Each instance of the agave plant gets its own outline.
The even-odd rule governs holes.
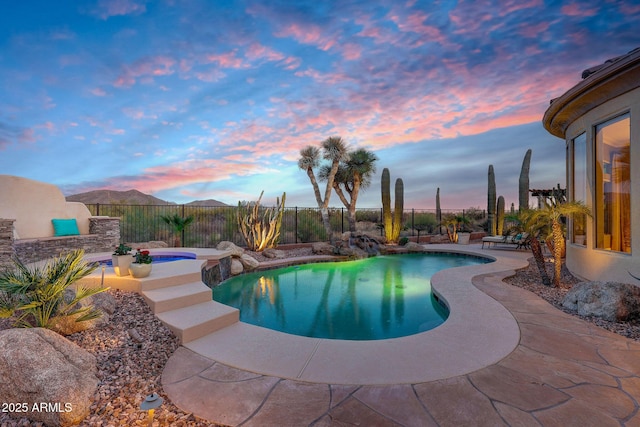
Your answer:
[[[53,329],[58,319],[68,319],[72,317],[77,323],[95,319],[101,316],[101,312],[90,305],[81,307],[79,302],[88,297],[104,291],[109,288],[91,288],[77,287],[75,295],[70,298],[64,293],[68,288],[82,278],[87,276],[97,268],[98,263],[87,263],[83,258],[84,250],[76,250],[52,259],[44,265],[27,266],[15,256],[13,260],[13,266],[5,269],[0,275],[0,317],[16,316],[15,327],[41,327]]]

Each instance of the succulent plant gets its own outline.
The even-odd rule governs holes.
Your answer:
[[[523,160],[521,171],[519,179],[519,210],[521,211],[529,208],[529,178],[530,162],[532,153],[532,149],[528,149]]]
[[[497,200],[496,224],[496,235],[503,235],[504,228],[505,210],[505,201],[503,196],[499,196]]]
[[[487,209],[488,217],[488,224],[489,230],[490,235],[496,235],[496,192],[495,175],[493,165],[489,165],[488,174],[488,205]]]
[[[383,224],[386,241],[392,243],[397,242],[402,228],[403,205],[404,197],[403,183],[402,179],[398,178],[395,183],[395,208],[392,214],[391,207],[390,182],[390,174],[388,168],[384,168],[382,173],[381,184],[381,191],[383,210]]]

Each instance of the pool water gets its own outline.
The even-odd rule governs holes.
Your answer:
[[[172,261],[196,259],[196,256],[186,255],[151,255],[152,260],[153,258],[153,263],[159,263],[172,262]],[[107,266],[112,266],[112,259],[110,258],[106,260],[99,262]]]
[[[406,254],[374,257],[356,261],[309,264],[246,274],[234,277],[222,283],[213,290],[213,300],[240,309],[240,321],[292,334],[320,338],[352,340],[376,340],[411,335],[432,329],[442,324],[448,316],[448,309],[436,299],[431,291],[430,277],[436,272],[448,268],[487,263],[485,259],[461,255],[443,254]]]

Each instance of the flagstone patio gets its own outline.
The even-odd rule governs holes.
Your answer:
[[[207,420],[224,425],[261,426],[327,426],[352,425],[375,426],[469,426],[535,425],[552,426],[640,426],[640,343],[627,339],[560,311],[532,293],[501,282],[507,271],[472,276],[472,284],[505,307],[515,319],[520,332],[520,340],[513,351],[497,362],[465,374],[424,382],[378,385],[332,384],[308,382],[257,373],[231,367],[184,347],[178,349],[166,365],[162,380],[164,391],[177,406]],[[424,360],[424,370],[430,370],[430,360]],[[379,365],[377,370],[385,370],[387,366]]]

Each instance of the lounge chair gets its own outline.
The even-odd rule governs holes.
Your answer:
[[[483,250],[486,242],[490,248],[493,243],[494,246],[498,244],[515,245],[516,249],[527,248],[529,245],[530,239],[528,233],[520,233],[515,235],[493,236],[487,236],[482,238],[482,248]]]

